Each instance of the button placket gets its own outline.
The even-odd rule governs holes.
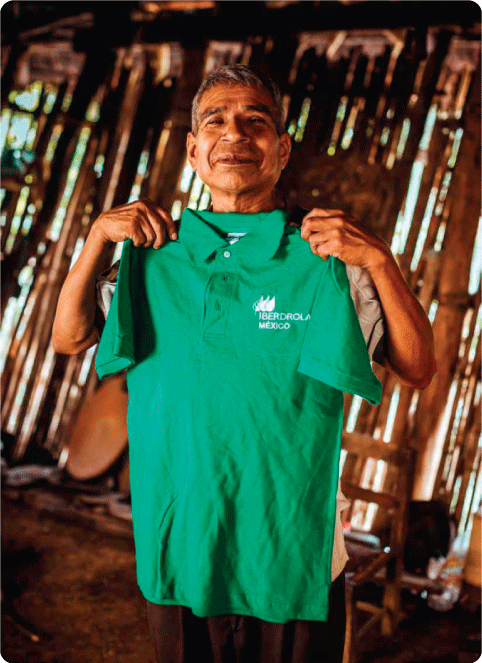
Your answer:
[[[203,335],[205,337],[221,337],[225,336],[229,314],[230,305],[234,275],[226,271],[227,253],[229,258],[229,265],[233,266],[232,254],[228,251],[220,251],[216,256],[216,264],[206,289],[206,300]]]

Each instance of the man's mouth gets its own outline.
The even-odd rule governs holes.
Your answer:
[[[220,163],[226,165],[242,165],[256,163],[256,159],[252,156],[248,155],[228,154],[224,154],[216,157],[215,163]]]

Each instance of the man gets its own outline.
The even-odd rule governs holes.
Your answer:
[[[380,401],[380,385],[369,368],[372,351],[405,383],[423,389],[435,373],[431,328],[422,308],[408,288],[386,243],[339,210],[313,210],[302,217],[301,232],[292,226],[275,187],[290,154],[290,138],[283,128],[280,93],[270,80],[239,65],[222,69],[205,80],[194,99],[192,131],[186,140],[189,163],[211,190],[212,212],[183,212],[179,232],[167,213],[145,200],[102,213],[93,225],[82,252],[62,287],[52,337],[55,350],[69,354],[81,352],[100,340],[96,325],[96,277],[105,265],[105,250],[110,242],[125,241],[116,284],[95,365],[101,378],[127,368],[131,489],[138,583],[148,603],[149,624],[159,663],[183,661],[341,661],[344,635],[344,552],[336,504],[343,392],[357,393],[373,404]],[[380,334],[375,287],[383,310],[383,341]]]

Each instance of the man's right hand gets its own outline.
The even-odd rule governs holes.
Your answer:
[[[92,227],[108,242],[121,242],[127,239],[131,239],[136,247],[151,247],[158,248],[164,244],[168,236],[173,240],[177,239],[177,227],[170,214],[149,200],[143,199],[105,211],[95,220]]]

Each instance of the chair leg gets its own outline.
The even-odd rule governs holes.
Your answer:
[[[382,602],[384,610],[381,625],[381,633],[385,636],[390,636],[397,627],[402,617],[401,590],[398,580],[401,576],[403,569],[403,561],[400,556],[391,560],[387,568],[387,582],[384,590]]]
[[[345,644],[343,656],[343,663],[356,663],[355,648],[355,617],[354,592],[354,588],[348,584],[346,586],[346,625]]]
[[[385,608],[381,622],[381,633],[385,636],[391,636],[399,621],[400,621],[401,609],[400,591],[395,583],[390,583],[385,588],[383,598],[383,607]]]

